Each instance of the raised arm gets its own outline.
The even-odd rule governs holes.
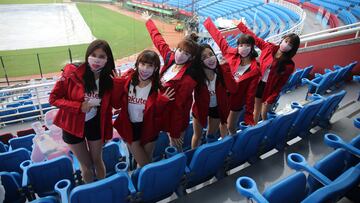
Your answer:
[[[165,61],[167,55],[171,50],[166,42],[162,36],[154,23],[150,18],[146,23],[146,27],[149,33],[154,45],[158,50]]]
[[[237,26],[237,27],[242,33],[250,35],[253,37],[254,37],[255,41],[255,45],[261,50],[265,48],[269,43],[264,41],[262,38],[258,37],[249,29],[247,27],[243,22],[240,22]]]
[[[216,43],[219,47],[223,55],[227,55],[226,54],[229,50],[230,49],[234,50],[234,48],[230,47],[228,43],[221,33],[220,32],[216,27],[214,23],[212,22],[211,18],[207,18],[203,24],[204,24],[204,26],[207,30]]]

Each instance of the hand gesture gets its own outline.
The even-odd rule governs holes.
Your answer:
[[[89,112],[91,108],[92,108],[90,104],[88,103],[89,99],[88,98],[86,99],[85,100],[82,104],[81,106],[81,110],[84,114],[85,113]]]
[[[147,12],[149,11],[144,11],[146,12],[143,12],[141,16],[142,16],[143,19],[147,21],[152,18],[152,13],[151,15]]]
[[[109,76],[113,79],[117,79],[121,77],[121,70],[114,69],[113,71],[112,69],[112,75]]]
[[[173,88],[168,87],[164,93],[162,95],[171,101],[172,101],[176,98],[174,98],[175,92]]]

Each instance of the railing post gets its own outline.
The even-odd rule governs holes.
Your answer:
[[[3,60],[2,56],[0,56],[0,59],[4,72],[7,83],[8,86],[10,86],[9,80],[8,77],[5,66]]]
[[[41,78],[43,78],[42,69],[40,61],[39,55],[37,52],[37,58],[39,69],[40,70]]]

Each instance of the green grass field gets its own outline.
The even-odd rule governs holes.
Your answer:
[[[27,4],[44,3],[61,3],[64,1],[60,0],[0,0],[0,4]]]
[[[77,6],[79,10],[95,37],[99,39],[103,39],[108,41],[112,49],[115,58],[119,58],[131,55],[140,51],[147,47],[151,46],[151,41],[146,30],[144,23],[94,4],[78,3]],[[84,54],[87,48],[87,44],[71,46],[31,49],[11,51],[0,51],[0,55],[2,58],[7,71],[8,76],[12,77],[28,75],[40,74],[36,55],[38,52],[43,72],[44,73],[58,72],[65,64],[69,62],[69,58],[68,49],[71,49],[73,60],[84,60]],[[4,73],[0,64],[0,78],[4,78]],[[6,1],[0,0],[1,3]],[[31,1],[35,3],[39,1]],[[55,1],[47,1],[51,3]]]

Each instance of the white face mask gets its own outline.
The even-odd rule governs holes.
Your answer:
[[[141,64],[139,64],[138,67],[139,78],[143,81],[147,80],[148,79],[153,75],[155,68],[153,67],[147,67]]]
[[[98,73],[101,72],[101,71],[107,62],[107,59],[100,58],[89,56],[88,58],[88,62],[91,69],[94,73]]]
[[[175,52],[175,62],[177,65],[181,65],[186,63],[189,59],[190,58],[189,54],[184,51],[182,51],[179,49],[178,48]]]
[[[212,56],[210,57],[209,57],[204,60],[203,61],[203,62],[207,68],[212,69],[210,70],[214,70],[215,69],[217,65],[217,61],[216,56]]]
[[[289,51],[293,48],[292,47],[289,43],[285,42],[285,40],[283,40],[280,45],[280,51],[284,53]]]
[[[241,46],[243,47],[238,47],[238,52],[240,55],[240,56],[244,58],[248,56],[251,50],[251,47]]]

